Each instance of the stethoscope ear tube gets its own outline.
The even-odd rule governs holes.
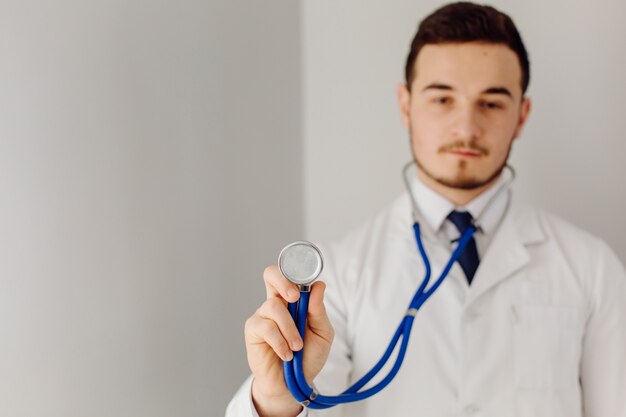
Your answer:
[[[407,310],[382,357],[369,372],[338,396],[327,396],[320,394],[307,383],[303,368],[303,354],[304,348],[294,353],[293,360],[283,362],[285,382],[293,397],[304,406],[313,409],[325,409],[339,404],[363,400],[381,391],[393,380],[400,368],[405,356],[415,316],[421,307],[441,284],[458,258],[469,242],[476,230],[473,226],[468,228],[461,237],[458,244],[446,266],[437,280],[431,287],[427,289],[431,273],[430,264],[422,243],[419,223],[414,223],[414,232],[418,248],[426,269],[424,278],[412,299]],[[288,309],[306,346],[306,318],[310,293],[303,290],[297,303],[288,303]],[[359,391],[367,384],[378,375],[395,350],[400,339],[402,340],[396,359],[389,373],[373,387]]]

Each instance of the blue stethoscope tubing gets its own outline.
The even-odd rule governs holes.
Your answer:
[[[437,280],[427,291],[426,288],[430,280],[431,270],[429,259],[423,247],[419,223],[415,222],[413,226],[417,247],[425,266],[425,276],[411,301],[407,310],[382,357],[370,371],[341,394],[334,396],[326,396],[318,393],[306,380],[303,369],[303,349],[295,352],[292,360],[283,362],[283,368],[286,385],[291,393],[297,401],[311,409],[325,409],[336,405],[363,400],[379,392],[391,382],[399,370],[404,359],[415,315],[420,308],[436,290],[447,276],[450,270],[476,231],[476,227],[472,226],[465,231],[460,238],[458,244],[446,266]],[[300,335],[304,341],[309,298],[310,292],[301,290],[299,301],[292,303],[288,303],[288,309],[295,323]],[[388,361],[400,340],[402,339],[396,360],[388,374],[374,386],[363,391],[359,391],[377,375]]]

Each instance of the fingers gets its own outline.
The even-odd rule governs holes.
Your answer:
[[[299,291],[297,286],[284,277],[276,265],[273,265],[266,268],[263,274],[263,277],[265,282],[267,297],[268,299],[280,296],[280,297],[289,302],[296,302],[299,298]]]
[[[274,322],[278,328],[282,336],[293,352],[302,349],[303,343],[292,317],[282,301],[276,298],[268,299],[257,311],[257,314],[262,318],[270,320]]]
[[[308,321],[308,327],[314,332],[329,342],[332,342],[334,335],[334,331],[326,312],[325,306],[323,301],[326,287],[325,283],[320,281],[313,284],[310,295],[308,313],[307,317]]]
[[[271,320],[254,315],[246,322],[246,335],[249,343],[267,343],[278,356],[283,360],[288,361],[293,358],[293,354],[289,346],[275,322]]]
[[[287,302],[296,302],[300,295],[298,287],[284,277],[277,266],[269,266],[263,273],[268,298],[250,319],[246,323],[246,340],[248,344],[267,344],[280,359],[288,361],[293,358],[293,351],[298,351],[303,348],[303,342],[287,307]],[[307,317],[308,329],[327,341],[331,344],[334,333],[326,312],[323,300],[326,285],[322,282],[312,284]]]

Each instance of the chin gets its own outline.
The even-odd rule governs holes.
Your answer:
[[[473,190],[484,187],[494,181],[498,177],[502,170],[501,169],[494,172],[480,175],[476,174],[472,175],[468,173],[458,173],[455,175],[443,176],[435,176],[434,179],[439,183],[445,186],[452,188],[468,190]]]
[[[458,177],[454,178],[450,178],[440,177],[435,179],[438,183],[445,186],[449,188],[461,189],[468,190],[472,190],[483,187],[486,183],[485,181],[477,178],[460,178]]]
[[[471,162],[478,162],[480,161],[455,160],[454,162],[444,159],[438,161],[430,167],[425,166],[417,160],[418,166],[426,176],[443,186],[456,189],[473,190],[484,187],[489,184],[500,175],[505,165],[504,163],[498,168],[491,167],[490,169],[483,164],[476,164]]]

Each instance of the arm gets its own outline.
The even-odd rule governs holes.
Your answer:
[[[586,417],[626,417],[626,397],[625,393],[626,381],[626,272],[614,253],[603,243],[601,249],[596,255],[597,261],[590,288],[591,312],[586,325],[581,366],[581,382],[583,393],[583,409]]]

